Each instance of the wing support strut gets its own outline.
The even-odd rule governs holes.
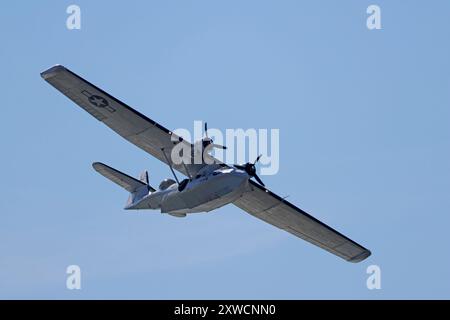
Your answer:
[[[184,167],[189,178],[189,180],[193,181],[192,180],[192,178],[193,178],[189,171],[189,170],[185,163],[182,161],[182,163]]]
[[[177,183],[180,184],[180,183],[176,175],[174,170],[173,169],[171,162],[168,158],[165,152],[164,148],[161,148],[163,154],[166,160],[173,175]]]

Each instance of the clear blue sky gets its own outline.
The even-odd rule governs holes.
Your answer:
[[[0,127],[1,152],[0,253],[0,298],[193,298],[325,298],[450,298],[450,26],[448,1],[329,1],[126,1],[121,4],[110,1],[18,1],[0,4],[2,123]],[[373,256],[359,264],[351,264],[254,218],[230,205],[214,212],[177,219],[154,211],[124,212],[127,193],[94,172],[90,163],[100,160],[135,176],[147,167],[153,185],[171,174],[168,168],[108,129],[43,81],[38,73],[56,63],[63,64],[170,129],[192,127],[194,120],[205,119],[214,128],[280,128],[280,172],[263,178],[269,188],[372,250]],[[82,9],[82,30],[69,32],[65,26],[67,5],[77,3]],[[70,291],[65,288],[67,265],[78,264],[82,270],[82,291]],[[382,7],[382,30],[369,31],[366,27],[366,7],[374,3]],[[366,289],[366,268],[374,263],[382,269],[382,290]]]

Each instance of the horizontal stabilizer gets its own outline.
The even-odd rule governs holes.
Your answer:
[[[104,164],[99,162],[93,163],[93,168],[99,173],[113,182],[125,189],[131,193],[135,192],[140,188],[144,186],[148,186],[149,190],[153,192],[156,190],[143,182],[117,170]]]

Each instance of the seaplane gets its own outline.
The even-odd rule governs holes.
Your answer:
[[[256,165],[260,159],[260,155],[255,161],[242,164],[229,165],[220,161],[209,153],[214,148],[225,149],[225,146],[215,144],[212,138],[208,137],[208,130],[206,122],[204,136],[200,141],[191,143],[81,77],[62,65],[56,65],[42,72],[41,77],[47,82],[91,115],[130,142],[167,165],[171,171],[173,178],[163,180],[156,189],[149,184],[149,172],[145,171],[136,179],[103,163],[93,162],[93,169],[130,193],[125,208],[127,210],[153,209],[175,217],[185,217],[189,214],[211,211],[229,204],[234,205],[253,216],[323,249],[347,261],[355,263],[362,261],[371,255],[370,251],[332,228],[268,189],[257,174]],[[187,177],[180,181],[175,172],[176,171]],[[173,156],[179,154],[182,161]],[[182,151],[174,152],[175,147]]]

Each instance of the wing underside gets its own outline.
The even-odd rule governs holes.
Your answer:
[[[359,262],[371,255],[370,251],[338,232],[282,198],[254,182],[250,180],[250,191],[243,194],[243,196],[233,203],[243,210],[256,217],[326,250],[350,262]]]
[[[179,143],[184,143],[187,149],[193,150],[193,145],[177,136],[161,125],[132,108],[79,76],[61,65],[57,65],[41,73],[42,78],[90,114],[98,120],[102,122],[124,138],[166,164],[170,161],[174,169],[186,175],[195,175],[205,164],[195,164],[193,160],[185,165],[173,163],[171,159],[172,148]],[[210,161],[215,159],[208,155]]]

